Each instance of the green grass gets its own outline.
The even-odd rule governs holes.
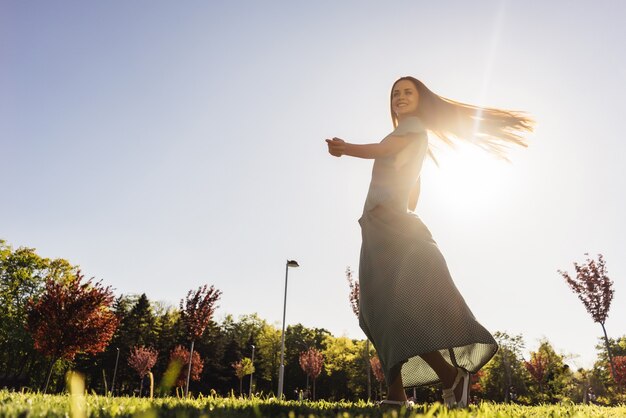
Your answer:
[[[190,400],[182,400],[175,398],[159,398],[152,400],[144,398],[59,395],[26,394],[16,393],[0,390],[0,417],[68,417],[72,418],[85,417],[124,417],[145,418],[168,417],[176,418],[211,417],[237,418],[242,417],[259,418],[263,417],[306,418],[328,417],[337,418],[379,417],[388,418],[411,417],[486,417],[490,418],[511,417],[555,417],[626,417],[626,405],[611,407],[604,407],[592,405],[556,405],[526,406],[488,403],[472,406],[467,410],[449,410],[439,404],[418,405],[414,411],[382,411],[372,403],[362,402],[329,402],[323,401],[313,402],[279,401],[275,399],[247,399],[212,397],[201,396]]]

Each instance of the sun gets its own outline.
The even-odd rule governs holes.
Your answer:
[[[425,165],[422,175],[423,187],[438,204],[461,215],[476,219],[502,209],[505,206],[515,182],[513,164],[503,160],[498,159],[473,145],[469,144],[459,143],[455,150],[445,149],[435,150],[435,155],[439,163],[439,168],[433,163]]]

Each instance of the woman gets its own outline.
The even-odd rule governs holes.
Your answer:
[[[329,153],[337,158],[344,155],[375,160],[370,187],[361,219],[362,243],[359,273],[360,295],[360,326],[377,349],[389,390],[385,404],[398,405],[408,404],[404,387],[442,382],[444,402],[450,407],[466,407],[469,399],[470,373],[476,372],[493,357],[498,347],[491,334],[477,322],[452,280],[445,261],[428,229],[414,212],[420,191],[420,173],[424,159],[429,150],[427,130],[451,146],[453,138],[468,140],[489,152],[506,159],[506,146],[510,144],[527,146],[520,133],[532,131],[532,121],[521,113],[467,105],[438,96],[414,77],[402,77],[393,84],[390,101],[392,123],[395,129],[378,144],[352,144],[337,138],[327,139]]]

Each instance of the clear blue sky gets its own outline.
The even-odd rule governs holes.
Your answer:
[[[491,1],[394,2],[332,1],[303,2],[111,1],[0,1],[0,163],[3,177],[0,236],[14,246],[34,246],[43,257],[63,257],[115,288],[117,294],[141,293],[174,305],[191,289],[207,282],[224,291],[217,317],[255,312],[272,322],[281,320],[285,259],[294,257],[303,267],[290,271],[287,322],[327,328],[335,334],[364,338],[348,304],[345,267],[357,269],[360,241],[359,219],[369,180],[371,161],[329,157],[323,139],[336,136],[355,142],[377,142],[391,130],[387,99],[392,82],[404,74],[418,77],[437,93],[460,101],[529,111],[539,121],[529,149],[514,152],[509,165],[468,149],[440,152],[441,168],[428,163],[423,172],[421,200],[417,210],[440,245],[457,284],[477,318],[490,330],[524,334],[529,349],[537,349],[539,339],[546,336],[560,352],[580,354],[570,365],[590,366],[601,331],[555,270],[573,270],[572,261],[583,261],[585,252],[605,254],[616,292],[607,326],[611,337],[626,334],[625,184],[623,119],[626,93],[626,3],[574,1],[529,2]]]

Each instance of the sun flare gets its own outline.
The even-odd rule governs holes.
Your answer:
[[[513,171],[511,163],[497,159],[472,145],[460,143],[455,150],[435,150],[435,154],[439,164],[438,168],[434,163],[425,165],[422,176],[423,188],[445,207],[464,212],[467,216],[475,218],[483,214],[487,214],[499,209],[506,200],[506,195],[511,191]]]

